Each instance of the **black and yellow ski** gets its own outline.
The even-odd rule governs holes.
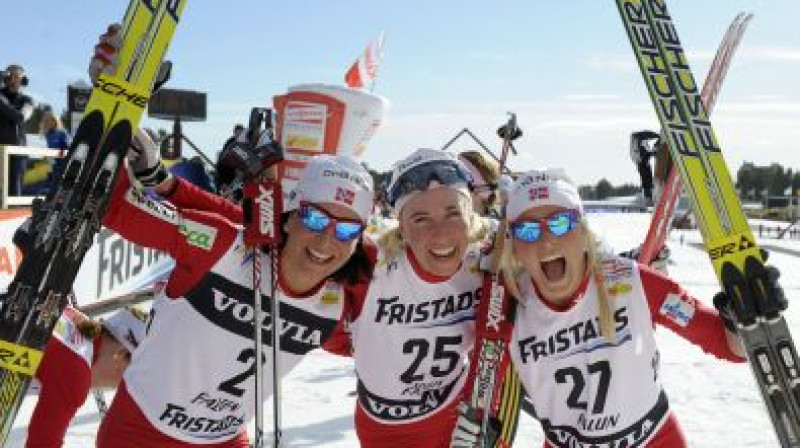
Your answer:
[[[732,309],[737,321],[737,328],[782,447],[800,447],[800,365],[794,343],[782,312],[781,298],[771,289],[762,254],[747,222],[716,137],[700,97],[700,93],[663,0],[616,0],[628,35],[662,127],[667,136],[671,153],[685,189],[691,196],[695,216],[716,274],[723,289],[732,300]]]
[[[94,87],[83,118],[76,132],[63,173],[56,187],[43,204],[34,210],[31,232],[32,242],[25,249],[25,258],[10,286],[8,295],[0,306],[0,446],[4,446],[23,398],[41,360],[43,351],[58,318],[68,302],[67,298],[84,257],[99,227],[111,187],[150,97],[154,81],[185,4],[185,0],[131,0],[123,20],[120,34],[123,40],[114,74],[101,74]]]

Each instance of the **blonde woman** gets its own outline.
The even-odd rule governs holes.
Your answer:
[[[57,149],[65,152],[69,147],[69,137],[63,126],[59,117],[54,114],[51,110],[48,110],[43,113],[40,126],[40,133],[46,140],[48,148]]]
[[[716,357],[735,362],[745,361],[738,341],[726,328],[717,311],[702,304],[671,280],[650,268],[628,259],[598,253],[595,239],[587,224],[582,204],[575,186],[561,169],[527,172],[517,179],[510,190],[507,211],[511,237],[510,265],[517,267],[516,281],[521,292],[511,344],[511,357],[530,396],[546,437],[545,447],[601,446],[654,447],[684,447],[686,442],[670,407],[659,376],[659,352],[654,339],[654,325],[664,326]]]
[[[469,189],[470,175],[458,159],[442,151],[421,149],[395,164],[387,197],[399,222],[399,226],[383,235],[370,281],[363,290],[355,294],[351,314],[351,338],[358,382],[355,424],[361,447],[402,448],[449,448],[456,422],[457,410],[468,374],[467,359],[475,339],[475,309],[484,287],[485,278],[479,269],[480,251],[486,228],[485,220],[473,211]]]
[[[87,317],[74,308],[68,307],[61,316],[45,349],[42,362],[36,373],[40,391],[38,400],[28,425],[26,448],[60,447],[71,421],[88,396],[91,388],[116,388],[122,377],[124,370],[130,362],[132,353],[145,336],[147,313],[134,307],[123,308],[104,320],[96,321]]]
[[[486,216],[489,214],[490,210],[498,201],[497,193],[501,175],[499,164],[493,160],[488,158],[478,151],[464,151],[459,154],[458,158],[469,172],[472,178],[472,182],[470,186],[470,190],[473,202],[473,207],[476,213]]]

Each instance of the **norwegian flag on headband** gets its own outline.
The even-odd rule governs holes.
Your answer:
[[[352,88],[363,88],[367,81],[371,81],[376,78],[378,68],[383,58],[384,32],[381,32],[377,39],[367,46],[359,58],[350,68],[346,73],[345,77],[345,81],[348,86]]]
[[[355,198],[355,192],[351,190],[340,187],[337,187],[336,190],[335,201],[342,202],[352,206]]]

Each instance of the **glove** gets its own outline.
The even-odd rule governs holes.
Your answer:
[[[719,314],[725,328],[730,332],[736,334],[737,330],[736,322],[730,304],[730,298],[725,292],[717,292],[713,298],[713,303]]]
[[[713,298],[713,302],[719,313],[725,327],[732,332],[737,332],[736,322],[750,323],[758,316],[772,316],[785,311],[788,307],[788,301],[782,287],[777,283],[781,272],[775,267],[767,264],[763,270],[763,274],[760,279],[758,278],[748,280],[747,287],[753,291],[752,295],[757,301],[757,308],[744,306],[731,300],[726,292],[718,292]],[[759,283],[763,284],[765,295],[769,300],[761,300],[759,291],[761,290]]]
[[[250,131],[246,129],[238,134],[237,138],[223,149],[220,155],[218,164],[225,169],[241,172],[244,180],[259,176],[266,169],[283,159],[283,152],[279,143],[275,142],[270,131],[262,131],[254,146],[249,139]]]
[[[160,150],[146,131],[140,128],[133,136],[127,157],[129,165],[136,179],[140,181],[143,186],[148,187],[153,187],[170,177],[161,160]]]
[[[96,84],[101,73],[111,74],[116,72],[118,60],[118,54],[123,42],[120,32],[121,28],[121,24],[115,23],[109,26],[104,34],[99,37],[99,41],[94,50],[94,54],[90,62],[88,71],[92,84]],[[170,61],[163,61],[160,66],[153,85],[153,93],[159,90],[170,78],[172,65]]]
[[[518,127],[514,127],[508,138],[512,141],[517,139],[523,135],[522,130]],[[497,133],[500,138],[505,139],[508,133],[509,135],[508,125],[506,124],[497,129]]]
[[[451,441],[451,448],[472,448],[479,447],[482,419],[478,412],[468,404],[461,402],[458,407],[458,417]],[[484,446],[488,448],[494,447],[499,437],[501,423],[495,418],[490,417],[487,427],[487,435]]]

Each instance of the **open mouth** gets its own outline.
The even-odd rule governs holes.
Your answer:
[[[315,250],[311,248],[306,248],[306,253],[309,259],[313,262],[319,264],[325,264],[331,261],[335,257],[332,255],[326,254]]]
[[[430,252],[432,256],[436,259],[446,259],[450,258],[454,256],[456,252],[455,245],[447,248],[431,249]]]
[[[564,256],[560,255],[555,255],[541,260],[541,269],[545,276],[549,282],[558,282],[564,278],[566,271],[566,260]]]

